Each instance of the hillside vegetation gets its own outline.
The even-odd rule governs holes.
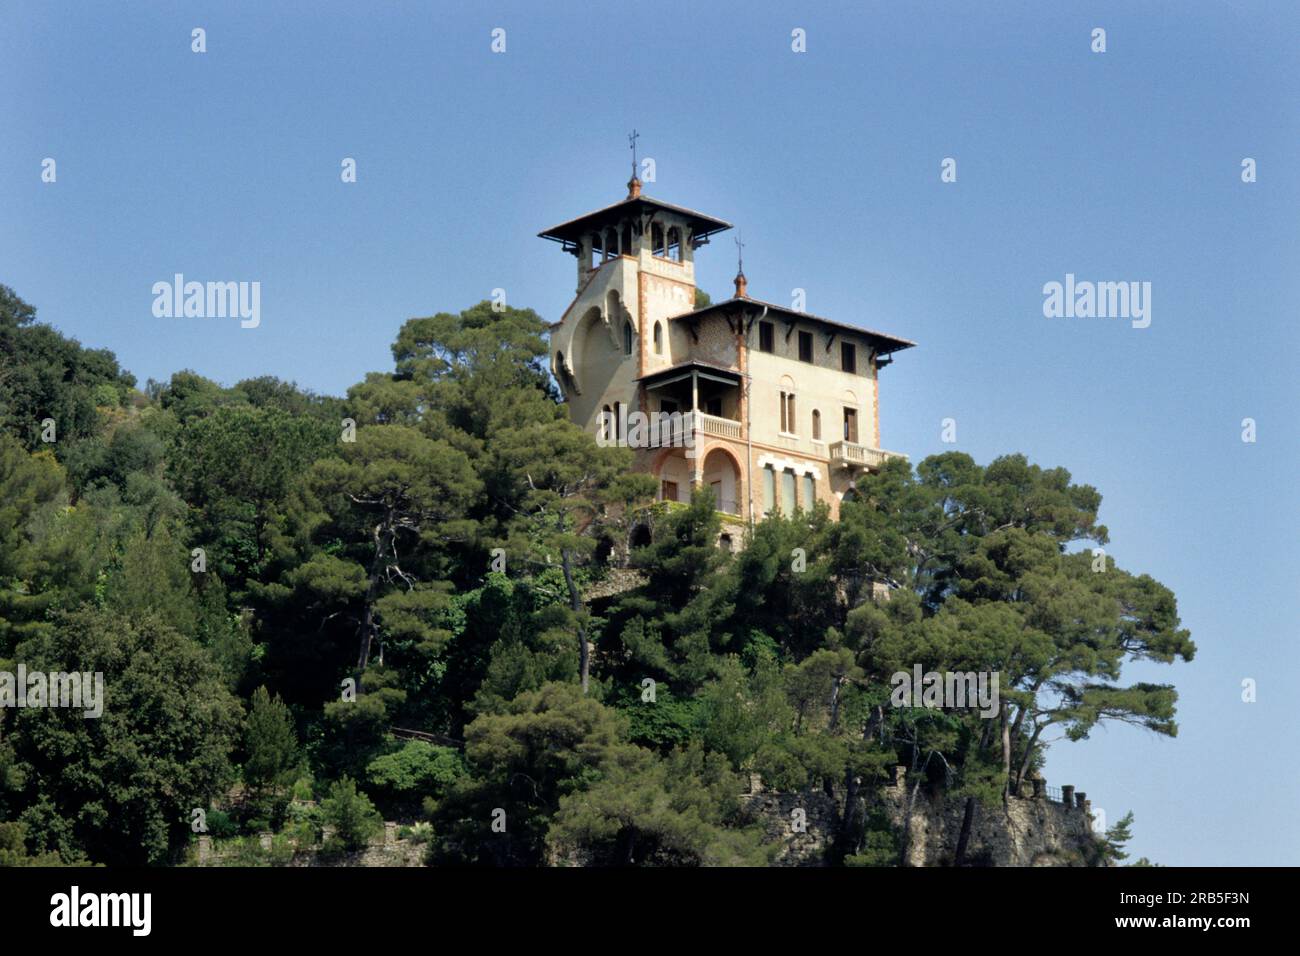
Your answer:
[[[533,311],[477,307],[405,322],[393,345],[394,371],[370,373],[342,398],[314,395],[270,376],[222,386],[188,370],[140,389],[109,352],[89,350],[36,322],[34,309],[0,285],[0,670],[103,672],[103,717],[64,708],[0,708],[0,857],[9,862],[179,863],[199,821],[217,837],[329,825],[341,847],[361,845],[382,816],[421,821],[430,863],[762,864],[771,859],[758,826],[740,811],[741,774],[777,790],[824,789],[844,807],[830,862],[895,865],[907,840],[867,811],[864,797],[900,762],[966,802],[968,816],[994,809],[1040,767],[1049,740],[1080,740],[1108,720],[1174,736],[1176,691],[1167,684],[1122,682],[1124,662],[1191,660],[1194,648],[1167,587],[1092,554],[1107,539],[1097,490],[1012,453],[982,466],[955,452],[865,475],[835,523],[822,510],[763,521],[738,555],[718,550],[719,517],[704,491],[686,508],[654,503],[654,480],[631,472],[628,451],[602,447],[569,421],[544,367],[546,324]],[[999,672],[1002,705],[989,719],[972,709],[892,706],[890,676],[918,665],[925,671]],[[602,541],[622,550],[639,524],[652,528],[651,543],[630,553],[642,585],[589,602],[592,585],[608,573]],[[392,727],[423,731],[429,739],[399,739]]]

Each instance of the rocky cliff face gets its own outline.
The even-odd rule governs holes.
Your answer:
[[[978,807],[966,853],[967,865],[1002,866],[1092,866],[1096,856],[1088,810],[1040,797],[1011,797],[1006,806]],[[742,796],[742,804],[765,825],[769,840],[779,846],[775,863],[784,866],[820,866],[835,839],[843,802],[822,792],[780,793],[760,790],[755,784],[753,792]],[[907,866],[952,866],[962,825],[965,801],[920,787],[912,807]],[[899,774],[899,782],[885,787],[868,799],[868,806],[882,808],[897,832],[903,832],[910,789]]]

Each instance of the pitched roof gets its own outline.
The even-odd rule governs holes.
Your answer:
[[[651,372],[634,379],[635,382],[648,382],[677,374],[695,370],[709,374],[719,374],[738,381],[742,374],[736,369],[722,365],[697,359],[692,359]]]
[[[741,309],[750,312],[749,318],[754,319],[765,308],[769,317],[777,318],[787,322],[803,322],[824,325],[867,337],[878,354],[888,354],[916,346],[915,342],[888,334],[828,319],[772,303],[747,297],[733,297],[724,301],[715,303],[698,310],[673,316],[671,321],[696,321],[708,315]]]
[[[730,228],[733,224],[687,208],[668,203],[642,195],[627,199],[560,224],[537,234],[543,238],[574,245],[584,233],[629,216],[638,216],[646,212],[669,211],[685,218],[691,226],[697,241]]]

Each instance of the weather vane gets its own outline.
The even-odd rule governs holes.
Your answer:
[[[636,141],[639,137],[638,133],[635,129],[628,136],[631,152],[632,150],[632,173],[634,179],[637,175]]]
[[[734,241],[737,247],[738,253],[738,274],[743,275],[743,249],[744,245],[742,232],[738,229]]]

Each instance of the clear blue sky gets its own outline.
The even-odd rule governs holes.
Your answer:
[[[882,444],[919,459],[942,450],[940,420],[956,419],[958,447],[982,462],[1014,450],[1100,488],[1115,559],[1174,588],[1200,653],[1190,666],[1131,668],[1127,675],[1177,683],[1182,733],[1174,741],[1120,726],[1051,750],[1048,782],[1076,784],[1112,819],[1136,811],[1135,853],[1170,865],[1300,863],[1297,770],[1297,413],[1300,91],[1295,3],[1005,3],[819,3],[814,13],[767,3],[319,3],[53,4],[10,0],[0,14],[0,277],[64,333],[112,350],[142,381],[188,367],[227,383],[267,372],[331,394],[391,363],[388,347],[403,319],[466,307],[503,286],[511,302],[556,320],[574,293],[574,259],[534,235],[542,228],[622,198],[629,168],[625,134],[635,126],[658,174],[646,193],[741,224],[752,295],[782,302],[804,287],[809,311],[919,341],[882,374]],[[193,279],[261,281],[262,326],[245,331],[234,320],[154,319],[150,287],[178,271]],[[1117,320],[1043,318],[1043,284],[1065,278],[1152,282],[1152,326],[1142,331]],[[697,254],[699,283],[717,298],[729,293],[735,250],[726,234]],[[342,158],[357,159],[358,183],[340,183]],[[1242,678],[1258,680],[1258,703],[1240,702]],[[191,53],[190,30],[206,28],[208,53]],[[43,158],[57,159],[57,184],[40,183]],[[958,182],[939,182],[944,157],[957,159]],[[1090,52],[1090,31],[1107,29],[1107,53]],[[1258,161],[1258,183],[1241,182],[1242,158]],[[1258,422],[1258,442],[1241,442],[1242,418]],[[490,52],[492,28],[506,29],[506,53]],[[790,51],[793,28],[807,30],[807,53]]]

